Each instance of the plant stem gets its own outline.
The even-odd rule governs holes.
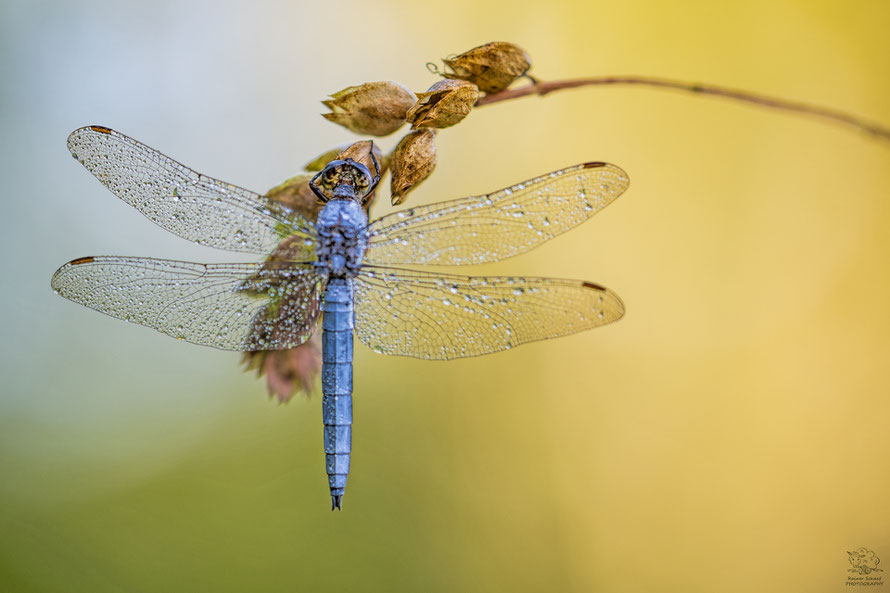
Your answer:
[[[844,112],[818,106],[775,98],[740,90],[716,86],[653,77],[635,76],[605,76],[599,77],[553,81],[535,81],[525,86],[483,96],[476,102],[476,106],[480,106],[531,95],[545,95],[558,90],[588,86],[617,85],[638,85],[679,90],[699,94],[716,96],[758,105],[764,107],[809,115],[850,126],[886,141],[890,141],[890,128],[878,124]]]

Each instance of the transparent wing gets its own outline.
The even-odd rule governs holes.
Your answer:
[[[108,315],[150,327],[168,335],[193,343],[229,350],[267,350],[292,348],[308,339],[318,319],[324,282],[316,275],[313,264],[271,262],[250,264],[201,264],[148,258],[105,256],[80,258],[62,266],[52,277],[52,287],[62,296]]]
[[[68,139],[68,147],[74,157],[115,195],[134,207],[155,223],[176,235],[203,245],[230,250],[267,254],[285,237],[295,233],[311,238],[316,237],[313,224],[287,207],[248,190],[202,175],[153,149],[123,134],[101,126],[90,126],[73,131]]]
[[[368,226],[371,237],[365,262],[377,265],[427,264],[446,265],[475,264],[500,260],[529,250],[587,220],[614,200],[628,187],[629,179],[624,171],[614,165],[598,162],[578,165],[544,175],[494,193],[404,210],[379,218]]]
[[[407,270],[365,268],[357,278],[355,296],[356,334],[363,343],[380,353],[430,359],[448,359],[473,356],[505,350],[527,342],[567,335],[615,321],[625,313],[623,303],[616,294],[603,287],[584,281],[515,277],[471,277],[436,274]]]

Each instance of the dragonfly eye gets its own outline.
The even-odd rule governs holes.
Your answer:
[[[354,188],[356,189],[358,194],[364,194],[370,186],[372,182],[372,177],[369,169],[364,164],[350,160],[349,163],[352,167],[351,176]]]

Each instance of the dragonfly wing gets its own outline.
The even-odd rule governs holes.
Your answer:
[[[147,326],[178,339],[227,350],[270,350],[292,348],[308,339],[317,322],[324,283],[311,263],[201,264],[149,258],[105,256],[81,258],[64,265],[52,277],[52,286],[61,296],[111,316]]]
[[[613,201],[628,187],[629,179],[624,171],[611,164],[598,162],[578,165],[550,173],[493,193],[404,210],[379,218],[369,225],[370,240],[365,262],[376,265],[432,264],[441,265],[459,265],[492,262],[525,252],[587,220]]]
[[[473,356],[505,350],[527,342],[567,335],[615,321],[625,313],[623,303],[616,294],[603,287],[584,281],[517,277],[471,277],[386,268],[373,269],[365,268],[356,280],[355,305],[355,333],[363,343],[380,353],[430,359],[448,359]]]
[[[113,193],[163,228],[179,236],[203,245],[224,249],[266,254],[273,250],[281,239],[296,233],[309,238],[316,237],[313,224],[287,207],[248,190],[203,175],[127,136],[105,127],[90,126],[73,131],[68,139],[68,147],[74,157]]]

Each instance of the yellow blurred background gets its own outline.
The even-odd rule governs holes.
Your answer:
[[[112,126],[211,176],[264,192],[323,150],[358,138],[319,117],[324,96],[351,84],[392,78],[420,92],[436,81],[424,64],[494,39],[525,46],[541,80],[608,74],[645,74],[732,86],[843,109],[890,125],[890,5],[881,0],[851,3],[778,0],[744,2],[313,2],[5,1],[0,4],[0,221],[3,339],[0,343],[0,592],[388,591],[825,592],[849,590],[847,551],[866,546],[890,565],[890,234],[890,144],[814,120],[680,93],[623,87],[574,90],[487,106],[438,136],[439,168],[407,204],[428,203],[487,191],[576,162],[605,159],[627,170],[630,190],[594,220],[528,255],[484,268],[487,272],[579,278],[605,284],[623,296],[627,318],[602,329],[486,357],[442,363],[383,357],[357,346],[353,466],[343,512],[331,514],[324,472],[319,394],[279,406],[267,400],[262,382],[240,372],[237,355],[185,344],[79,307],[52,294],[48,279],[59,264],[83,255],[118,254],[219,262],[244,258],[202,248],[167,234],[117,199],[70,158],[64,144],[68,132],[86,123]]]

